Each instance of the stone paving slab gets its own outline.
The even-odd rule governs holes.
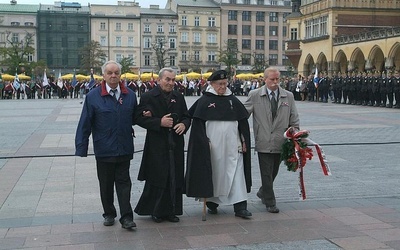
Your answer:
[[[306,201],[298,201],[298,174],[287,171],[283,164],[274,185],[280,214],[268,214],[255,194],[261,182],[256,154],[252,154],[253,186],[249,198],[249,210],[254,214],[251,219],[245,220],[235,217],[232,206],[221,206],[218,215],[207,215],[207,221],[201,221],[202,204],[193,199],[184,197],[184,213],[179,223],[155,223],[147,216],[134,216],[138,228],[132,232],[122,229],[119,223],[111,227],[102,226],[101,210],[94,156],[84,158],[74,157],[74,136],[82,105],[78,99],[48,100],[0,100],[1,117],[0,146],[0,249],[219,249],[400,249],[400,185],[397,177],[400,159],[400,110],[313,102],[297,102],[302,128],[310,130],[310,138],[322,145],[331,167],[332,176],[327,177],[323,175],[316,157],[308,162],[304,172],[307,197]],[[136,153],[131,163],[132,193],[132,206],[136,205],[142,191],[144,183],[136,181],[146,131],[135,125],[136,136],[135,143]],[[198,97],[186,97],[189,108]],[[246,97],[239,97],[243,102]]]

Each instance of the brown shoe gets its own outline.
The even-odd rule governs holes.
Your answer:
[[[271,213],[279,213],[279,209],[274,205],[275,206],[268,206],[266,207],[268,212]]]

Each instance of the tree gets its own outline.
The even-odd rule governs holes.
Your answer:
[[[8,67],[7,73],[13,74],[18,73],[18,68],[20,69],[19,72],[25,72],[28,76],[31,72],[30,63],[28,60],[28,55],[34,54],[35,50],[33,47],[34,39],[33,41],[34,34],[26,31],[24,38],[20,40],[14,38],[12,31],[6,31],[6,42],[4,47],[0,48],[0,54],[3,59],[0,64]]]
[[[132,72],[131,71],[131,67],[134,63],[134,62],[133,58],[129,57],[125,57],[121,59],[119,63],[120,63],[122,67],[121,72],[122,73]]]
[[[94,72],[99,72],[101,71],[101,67],[106,59],[107,57],[106,53],[105,52],[101,50],[101,46],[99,42],[97,41],[92,40],[92,41],[82,48],[81,51],[82,58],[80,71],[83,72],[90,72],[93,67]]]
[[[160,70],[168,65],[169,65],[168,60],[169,60],[168,56],[168,52],[171,51],[171,48],[169,48],[168,44],[165,38],[158,38],[157,37],[156,42],[152,43],[152,47],[155,52],[155,61],[158,68],[158,70]]]
[[[238,54],[242,53],[240,51],[239,53],[237,46],[237,42],[232,40],[228,40],[228,41],[224,43],[226,44],[226,49],[220,51],[218,61],[223,64],[226,65],[226,70],[230,79],[233,75],[234,74],[234,70],[233,68],[237,66],[240,62],[242,60],[238,59]]]
[[[265,60],[265,58],[264,54],[259,54],[253,53],[252,58],[253,56],[254,65],[253,63],[252,69],[253,73],[259,73],[264,72],[265,69],[269,67],[268,60]]]

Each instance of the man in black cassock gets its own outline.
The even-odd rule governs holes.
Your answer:
[[[192,126],[189,140],[186,179],[186,195],[189,197],[202,198],[206,198],[206,204],[208,208],[208,213],[215,214],[218,212],[217,207],[220,205],[234,205],[235,216],[246,218],[252,215],[247,209],[247,194],[251,189],[250,133],[248,121],[248,112],[240,101],[235,97],[227,86],[228,84],[226,71],[220,70],[213,73],[209,78],[210,84],[201,98],[197,100],[189,110],[189,114],[192,118]]]
[[[190,123],[190,119],[187,112],[187,106],[183,95],[178,92],[173,90],[175,83],[175,73],[173,69],[169,68],[162,68],[159,73],[158,85],[149,91],[142,94],[135,118],[136,124],[148,130],[147,131],[142,160],[137,180],[146,181],[143,192],[137,205],[134,211],[139,215],[151,215],[153,220],[158,223],[167,220],[171,222],[178,222],[179,218],[175,215],[183,215],[183,203],[182,199],[184,180],[184,134],[189,129]]]

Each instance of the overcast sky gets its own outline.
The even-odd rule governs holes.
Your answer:
[[[93,4],[102,4],[113,5],[117,5],[118,1],[119,0],[70,0],[68,1],[65,0],[60,2],[77,2],[81,4],[83,6],[88,6],[88,3]],[[149,5],[158,5],[161,7],[159,8],[164,8],[166,4],[167,0],[136,0],[136,2],[138,2],[141,7],[145,8],[149,8]],[[39,2],[42,4],[49,4],[53,5],[55,1],[53,0],[40,0],[36,2],[37,1],[27,0],[17,0],[17,3],[22,4],[39,4]],[[0,0],[0,3],[10,3],[10,0]]]

